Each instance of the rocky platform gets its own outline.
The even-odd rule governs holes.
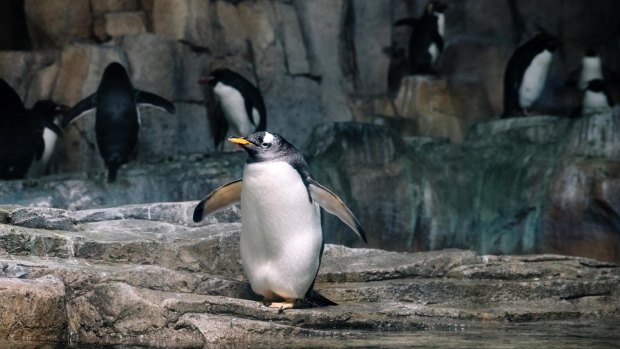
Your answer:
[[[78,211],[0,205],[0,335],[1,339],[67,342],[78,344],[116,344],[187,348],[205,347],[212,344],[297,338],[328,340],[346,337],[351,340],[429,329],[458,330],[483,326],[502,326],[509,323],[536,323],[545,324],[576,320],[617,323],[620,313],[620,268],[616,265],[584,258],[555,255],[503,256],[481,255],[466,250],[447,250],[419,253],[401,253],[372,249],[353,249],[337,245],[327,245],[316,287],[323,295],[341,304],[333,307],[279,311],[261,306],[244,278],[238,250],[239,210],[235,207],[220,213],[199,224],[191,222],[194,202],[136,205]]]

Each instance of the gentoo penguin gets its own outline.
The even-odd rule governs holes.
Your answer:
[[[62,131],[56,122],[57,118],[63,116],[61,115],[69,109],[66,106],[57,104],[50,100],[40,100],[35,103],[31,109],[27,111],[31,125],[35,147],[35,160],[28,172],[28,176],[40,176],[45,174],[50,159],[52,155],[59,137],[62,137]]]
[[[31,127],[26,110],[21,99],[14,89],[4,80],[0,78],[0,179],[6,180],[23,178],[31,164],[35,153],[35,148],[33,140]]]
[[[320,219],[320,207],[338,217],[366,242],[365,233],[352,212],[336,195],[311,178],[307,162],[296,148],[279,135],[266,132],[258,132],[246,137],[229,138],[229,142],[243,146],[248,154],[242,179],[227,184],[210,193],[194,209],[193,222],[199,222],[204,216],[240,201],[241,205],[242,229],[240,241],[240,248],[244,269],[254,292],[263,296],[265,305],[282,309],[292,308],[297,305],[323,306],[336,304],[312,290],[320,264],[324,243]]]
[[[225,138],[230,127],[233,134],[246,136],[254,132],[266,130],[266,108],[260,91],[249,81],[239,74],[229,69],[223,68],[212,71],[208,76],[204,77],[199,80],[199,84],[208,84],[214,94],[215,104],[211,110],[208,110],[211,124],[215,147],[218,148]]]
[[[586,51],[582,59],[578,88],[585,91],[590,81],[598,79],[603,79],[603,73],[601,59],[599,55],[593,50],[586,50]]]
[[[113,62],[106,67],[96,92],[78,103],[66,113],[62,123],[63,128],[84,114],[96,108],[96,115],[95,128],[97,144],[101,155],[108,169],[108,182],[115,181],[118,169],[123,164],[127,163],[130,156],[134,151],[136,147],[140,122],[140,116],[138,106],[149,106],[162,109],[171,114],[175,114],[175,107],[171,102],[155,94],[134,88],[125,68],[119,63]]]
[[[509,60],[505,71],[504,80],[504,111],[502,117],[509,117],[519,115],[528,115],[528,110],[538,99],[542,94],[545,83],[554,52],[559,47],[560,43],[557,38],[547,33],[541,33],[519,47],[515,51]]]
[[[435,68],[444,47],[444,41],[445,19],[444,15],[447,5],[438,1],[429,1],[425,7],[422,15],[419,19],[409,18],[404,18],[395,22],[395,26],[407,25],[412,27],[412,31],[409,42],[409,70],[410,74],[436,74]]]
[[[582,105],[581,114],[586,115],[609,111],[614,106],[614,102],[607,88],[605,81],[598,79],[594,79],[587,83]]]

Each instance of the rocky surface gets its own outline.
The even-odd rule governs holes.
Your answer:
[[[334,307],[289,310],[282,313],[261,306],[244,278],[238,250],[239,218],[237,208],[231,208],[199,224],[192,223],[190,217],[196,201],[73,211],[7,206],[0,207],[0,292],[4,301],[0,306],[0,338],[15,340],[70,341],[73,345],[96,344],[132,344],[185,348],[247,341],[290,340],[299,336],[314,338],[373,338],[382,333],[428,329],[474,329],[478,327],[527,322],[553,323],[558,321],[595,319],[602,324],[620,317],[620,270],[618,266],[589,259],[556,255],[506,256],[479,255],[466,250],[446,250],[422,253],[401,253],[370,249],[352,249],[337,245],[327,245],[316,286],[321,293],[340,304]]]
[[[309,141],[307,152],[314,178],[343,197],[360,219],[367,231],[382,233],[370,234],[370,246],[399,251],[425,251],[449,247],[475,250],[483,254],[502,254],[555,253],[584,256],[600,260],[620,262],[620,230],[617,217],[620,213],[618,174],[620,139],[620,109],[616,108],[613,112],[577,119],[542,116],[499,120],[476,124],[465,140],[459,145],[435,138],[412,137],[405,141],[389,128],[355,124],[340,124],[318,128]],[[360,247],[361,243],[336,219],[326,214],[323,225],[330,242],[351,244]]]

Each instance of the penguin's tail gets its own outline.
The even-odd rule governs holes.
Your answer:
[[[107,179],[110,184],[116,180],[118,170],[122,163],[122,159],[118,156],[112,155],[108,160],[106,163],[108,170],[108,177]]]
[[[332,301],[321,295],[321,294],[314,290],[310,290],[307,294],[304,300],[305,303],[312,307],[323,307],[333,305],[338,305],[338,304]]]

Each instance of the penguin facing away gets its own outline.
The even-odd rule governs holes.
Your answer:
[[[437,74],[435,68],[444,47],[445,17],[444,13],[447,8],[447,5],[438,1],[429,1],[425,7],[422,15],[419,19],[409,18],[404,18],[397,21],[394,25],[399,26],[406,25],[412,27],[412,31],[410,36],[408,53],[409,59],[409,70],[410,74]]]
[[[509,60],[504,75],[504,111],[501,117],[521,116],[529,114],[529,108],[538,100],[542,93],[552,60],[553,54],[560,45],[559,40],[553,35],[546,33],[541,33],[517,48]]]
[[[614,102],[608,90],[606,83],[600,79],[595,79],[588,82],[584,95],[581,112],[582,115],[587,115],[609,111],[614,106]]]
[[[209,103],[209,94],[213,94],[212,106],[208,105],[208,110],[215,147],[220,148],[230,128],[233,134],[246,136],[258,131],[264,131],[266,127],[266,108],[260,91],[248,80],[241,75],[227,68],[213,70],[208,76],[199,79],[199,83],[208,85],[210,89],[206,98]]]
[[[21,99],[14,89],[3,79],[0,80],[0,179],[8,180],[13,179],[20,179],[24,177],[33,160],[35,153],[35,148],[32,135],[31,125],[25,108]]]
[[[324,244],[320,219],[320,207],[340,218],[366,243],[366,237],[364,231],[350,209],[333,193],[311,178],[307,162],[297,150],[280,135],[267,132],[258,132],[246,137],[229,138],[230,142],[240,145],[249,153],[244,169],[243,178],[224,185],[210,193],[195,207],[193,221],[198,223],[205,216],[236,203],[241,202],[242,230],[240,240],[240,248],[244,269],[254,292],[262,296],[265,304],[282,310],[299,306],[324,306],[336,304],[312,289],[320,265]]]
[[[79,117],[96,108],[96,115],[95,128],[97,144],[101,155],[108,169],[108,182],[115,182],[118,168],[129,161],[129,157],[134,151],[136,147],[140,122],[139,106],[149,106],[161,109],[171,114],[175,114],[175,107],[171,102],[162,97],[155,94],[134,88],[125,68],[120,63],[112,62],[106,68],[96,92],[81,101],[68,111],[64,117],[62,123],[63,129]]]
[[[56,120],[63,115],[64,112],[68,111],[68,107],[64,105],[60,105],[50,100],[40,100],[35,103],[31,109],[27,110],[31,124],[35,149],[35,161],[28,172],[28,176],[41,176],[45,173],[59,137],[62,137],[63,133]]]

